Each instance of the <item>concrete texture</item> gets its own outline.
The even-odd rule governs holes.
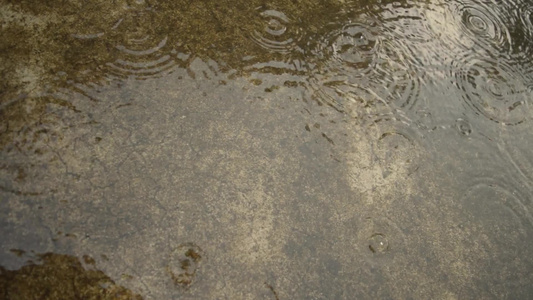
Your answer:
[[[138,294],[147,299],[526,299],[533,295],[532,215],[532,160],[529,153],[530,109],[523,104],[526,115],[480,112],[463,102],[463,91],[447,81],[447,67],[440,67],[433,40],[424,43],[431,66],[413,72],[402,43],[382,37],[371,39],[372,29],[354,33],[350,26],[357,20],[362,28],[373,27],[368,17],[355,18],[367,3],[275,2],[268,7],[207,1],[182,7],[176,4],[134,1],[88,8],[79,3],[37,9],[30,3],[2,5],[3,29],[11,33],[12,49],[3,43],[4,74],[8,74],[2,93],[0,201],[0,264],[7,270],[17,270],[29,258],[38,261],[42,252],[74,265],[79,258],[84,268],[101,270],[128,298]],[[254,38],[255,30],[242,25],[268,17],[271,31],[285,21],[291,38],[283,40]],[[353,56],[336,46],[355,39],[366,40]],[[15,34],[20,29],[44,54],[19,51],[30,48]],[[357,64],[357,72],[347,75],[337,63],[337,58]],[[104,23],[89,21],[91,31],[71,27],[80,19],[102,19]],[[528,86],[528,69],[518,69],[519,79],[509,82]],[[334,37],[320,58],[321,36]],[[419,7],[402,3],[410,14],[424,9],[422,1]],[[100,286],[103,295],[109,292],[95,280],[87,289]],[[378,76],[392,76],[394,81],[373,81]],[[185,30],[177,34],[172,24],[179,24]],[[3,270],[1,284],[12,274]],[[428,11],[436,12],[440,6],[429,6]],[[381,3],[392,12],[393,4]],[[10,287],[0,286],[5,296]],[[517,117],[524,122],[510,125]],[[78,10],[95,13],[77,15]],[[46,299],[63,299],[52,294]]]

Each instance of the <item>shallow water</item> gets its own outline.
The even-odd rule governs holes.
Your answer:
[[[0,85],[0,267],[0,294],[15,300],[18,289],[31,285],[53,286],[44,279],[16,280],[28,271],[27,261],[42,262],[47,269],[80,262],[85,269],[105,272],[76,291],[100,287],[110,300],[119,296],[104,289],[98,278],[111,278],[125,298],[138,294],[147,299],[471,299],[529,299],[533,297],[533,168],[532,139],[533,63],[533,5],[527,1],[346,1],[171,1],[68,1],[8,1],[1,4]]]

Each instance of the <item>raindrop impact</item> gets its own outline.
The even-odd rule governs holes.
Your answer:
[[[159,77],[172,71],[173,67],[177,64],[175,56],[176,49],[170,44],[168,36],[159,34],[152,32],[153,22],[155,17],[151,11],[133,11],[117,21],[110,31],[110,36],[115,37],[115,48],[118,52],[117,58],[112,62],[107,63],[109,73],[120,78],[149,79],[147,78]]]
[[[267,9],[262,7],[257,8],[258,15],[254,30],[251,35],[251,39],[258,45],[267,50],[284,54],[299,50],[297,43],[300,38],[300,31],[283,12],[272,9]]]
[[[371,26],[363,23],[351,23],[335,29],[327,34],[321,42],[316,52],[317,57],[321,60],[324,65],[324,69],[333,72],[339,73],[342,75],[360,77],[372,71],[379,49],[379,41],[377,32],[373,31]]]
[[[530,113],[529,106],[529,102],[531,98],[531,92],[527,87],[527,81],[521,74],[502,61],[499,61],[486,60],[475,60],[465,65],[455,74],[458,86],[464,92],[463,97],[468,106],[477,114],[482,116],[494,122],[509,125],[514,125],[521,124],[529,118]]]
[[[375,103],[384,101],[370,87],[369,81],[373,79],[368,75],[375,72],[375,64],[379,49],[379,41],[378,36],[371,26],[362,22],[345,24],[333,23],[325,30],[325,34],[320,40],[317,47],[310,54],[315,66],[310,83],[314,93],[320,103],[324,102],[340,111],[347,111],[362,112],[362,107],[371,107]]]
[[[384,177],[386,177],[392,173],[409,175],[415,172],[419,168],[418,161],[419,158],[415,142],[406,134],[396,131],[384,132],[377,142],[376,152],[375,154],[384,171]]]
[[[464,50],[468,51],[472,51],[473,47],[477,45],[495,56],[505,53],[509,53],[512,48],[511,36],[506,24],[512,23],[505,19],[501,11],[499,11],[497,6],[487,2],[483,2],[463,1],[462,3],[454,2],[449,4],[447,14],[450,20],[447,24],[441,24],[447,27],[438,29],[438,32],[442,34],[447,44],[453,48],[460,47]]]

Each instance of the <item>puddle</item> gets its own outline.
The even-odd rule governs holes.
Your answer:
[[[533,80],[532,42],[533,32],[532,4],[522,0],[496,4],[485,0],[429,1],[247,1],[118,1],[79,2],[9,1],[0,5],[2,39],[0,43],[0,235],[4,238],[0,250],[0,294],[11,295],[23,285],[32,296],[58,300],[67,276],[82,280],[71,293],[89,293],[113,299],[354,299],[425,299],[498,298],[527,299],[532,298],[533,160],[530,152]],[[42,296],[34,287],[46,286],[51,293]],[[27,253],[47,253],[33,256],[35,263],[27,263]]]

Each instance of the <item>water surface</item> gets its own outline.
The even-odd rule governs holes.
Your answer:
[[[48,299],[60,299],[53,285],[39,277],[20,281],[29,270],[60,270],[65,263],[77,266],[72,273],[56,273],[59,282],[73,276],[83,281],[72,293],[98,289],[110,299],[140,295],[146,299],[530,299],[533,295],[533,165],[531,129],[533,90],[533,5],[526,1],[348,1],[152,1],[49,1],[7,1],[0,5],[2,39],[0,43],[0,223],[0,291],[7,299],[18,299],[17,290],[28,286],[49,288]]]

